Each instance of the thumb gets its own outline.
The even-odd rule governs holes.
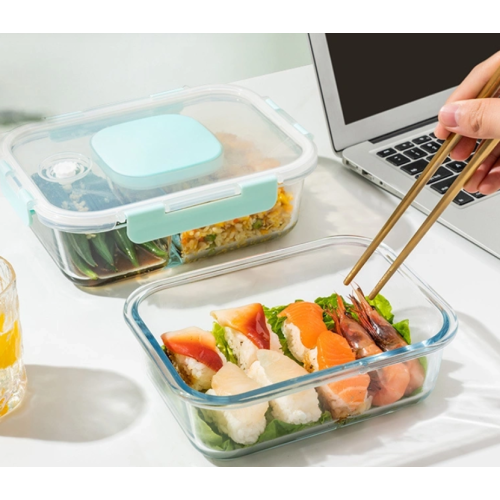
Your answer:
[[[459,101],[447,104],[440,109],[439,116],[439,121],[447,130],[467,137],[485,139],[500,139],[500,98],[486,98],[484,99],[478,99]]]

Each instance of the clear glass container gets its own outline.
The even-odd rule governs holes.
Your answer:
[[[0,418],[15,409],[22,401],[25,394],[27,379],[22,354],[22,336],[19,315],[19,304],[16,283],[16,277],[12,266],[5,260],[0,257]]]
[[[182,264],[280,236],[291,230],[297,222],[303,180],[317,165],[317,152],[309,134],[274,102],[241,87],[226,85],[215,85],[190,89],[184,88],[139,100],[51,118],[39,123],[22,126],[6,134],[0,142],[0,188],[26,224],[30,226],[65,275],[80,285],[92,286],[162,267]]]
[[[336,236],[187,273],[141,287],[128,298],[124,309],[125,319],[146,353],[153,382],[192,444],[204,455],[219,459],[228,459],[267,449],[395,411],[425,399],[433,390],[440,369],[442,350],[453,338],[457,330],[457,317],[449,305],[405,266],[401,266],[382,292],[392,305],[395,322],[408,318],[411,332],[411,345],[359,359],[238,394],[216,395],[195,390],[185,383],[162,348],[160,336],[165,332],[178,330],[194,325],[208,331],[212,329],[211,311],[259,303],[271,308],[298,300],[313,301],[319,297],[327,297],[335,292],[347,297],[353,290],[342,285],[344,278],[371,241],[365,238],[350,236]],[[364,378],[377,379],[403,365],[410,370],[416,363],[424,375],[422,384],[411,393],[393,402],[360,406],[345,413],[334,412],[328,403],[328,390],[337,390],[340,384]],[[271,419],[266,409],[272,400],[313,389],[319,395],[321,415],[317,421],[301,425],[284,425]],[[258,438],[236,441],[216,423],[243,408],[264,408],[266,419],[265,432],[260,429]],[[357,277],[357,283],[366,291],[371,290],[396,256],[394,252],[382,244]]]

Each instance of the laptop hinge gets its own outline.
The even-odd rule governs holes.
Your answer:
[[[374,144],[378,143],[413,130],[432,123],[437,121],[437,116],[430,118],[425,120],[397,130],[387,134],[375,138],[368,141]]]

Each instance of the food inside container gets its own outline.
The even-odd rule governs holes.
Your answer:
[[[303,180],[317,164],[316,149],[307,132],[274,103],[240,87],[222,85],[179,90],[136,101],[53,118],[41,123],[23,126],[7,134],[0,143],[0,187],[25,223],[30,226],[65,275],[80,285],[92,286],[167,266],[174,266],[270,239],[287,233],[297,223]]]
[[[160,392],[192,443],[205,455],[218,458],[233,458],[368,419],[419,402],[431,393],[439,371],[442,348],[453,338],[457,327],[455,315],[441,299],[406,268],[401,268],[380,296],[369,302],[359,286],[343,288],[342,279],[370,241],[363,238],[333,237],[327,239],[183,275],[143,287],[130,297],[125,308],[126,320],[142,344],[152,363],[152,376]],[[395,255],[383,246],[359,274],[359,282],[370,287]]]

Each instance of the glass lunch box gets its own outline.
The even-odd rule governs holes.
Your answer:
[[[151,377],[160,394],[191,442],[202,454],[215,459],[231,459],[305,438],[392,412],[424,400],[434,388],[440,368],[442,350],[455,336],[458,324],[456,315],[449,305],[405,266],[401,266],[382,292],[392,305],[394,322],[409,319],[411,343],[407,346],[258,387],[242,393],[219,393],[195,390],[183,380],[162,347],[161,334],[193,326],[211,331],[214,319],[210,315],[211,311],[259,303],[269,308],[292,303],[298,300],[313,301],[318,297],[327,297],[336,292],[347,298],[352,289],[343,285],[344,278],[370,242],[368,238],[349,236],[335,236],[194,271],[146,285],[133,292],[125,304],[124,313],[126,321],[145,351]],[[370,405],[359,406],[347,414],[334,411],[328,399],[321,396],[368,375],[372,382],[403,365],[409,369],[416,364],[424,375],[421,386],[390,404],[373,398]],[[282,421],[276,414],[277,403],[295,395],[311,397],[318,396],[319,410],[312,422],[297,424]],[[394,252],[382,244],[357,277],[357,283],[368,293],[395,258]],[[241,417],[241,410],[248,416],[248,408],[266,421],[253,437],[240,439],[231,427],[229,419]]]
[[[195,88],[184,88],[151,96],[145,99],[59,116],[17,128],[4,136],[0,143],[0,188],[25,223],[30,226],[65,275],[78,285],[93,286],[154,269],[177,265],[277,237],[291,230],[297,223],[303,180],[317,165],[317,152],[310,135],[275,103],[244,88],[228,85],[215,85]]]

